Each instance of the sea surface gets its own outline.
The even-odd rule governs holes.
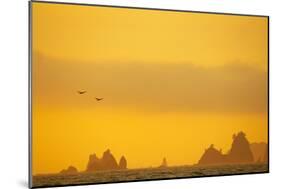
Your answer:
[[[135,169],[119,170],[105,171],[101,171],[90,173],[83,172],[75,174],[69,175],[57,174],[39,175],[33,176],[33,187],[56,186],[68,185],[91,184],[121,182],[131,181],[150,180],[180,178],[200,177],[205,176],[228,175],[238,174],[253,173],[259,173],[268,172],[268,164],[244,164],[242,165],[228,165],[206,166],[180,166],[161,168],[153,168]]]

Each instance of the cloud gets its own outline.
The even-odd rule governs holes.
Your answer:
[[[38,103],[42,103],[55,104],[65,106],[80,107],[79,103],[85,103],[90,99],[89,95],[105,97],[103,105],[111,107],[133,108],[148,111],[181,111],[204,112],[251,112],[255,113],[267,111],[267,102],[268,96],[267,87],[267,72],[245,64],[239,63],[225,64],[224,66],[210,67],[201,67],[193,64],[175,63],[166,64],[156,63],[139,63],[135,62],[129,63],[94,63],[74,62],[62,60],[51,59],[35,53],[33,64],[34,66],[34,93]],[[82,88],[90,92],[83,102],[79,101],[74,94],[76,90]]]

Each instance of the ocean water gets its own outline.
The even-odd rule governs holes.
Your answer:
[[[246,173],[257,173],[268,172],[268,164],[244,164],[242,165],[228,165],[206,166],[181,166],[162,168],[155,168],[135,169],[119,170],[105,171],[101,171],[90,173],[81,172],[81,173],[69,175],[55,174],[41,175],[33,176],[33,187],[54,186],[70,185],[103,183],[112,182],[136,181],[141,180],[169,179],[170,178],[184,178],[208,176],[221,175],[243,174]]]

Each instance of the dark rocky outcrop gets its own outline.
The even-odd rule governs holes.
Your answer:
[[[77,174],[78,172],[78,171],[74,166],[70,166],[66,169],[62,169],[64,170],[60,171],[60,174]]]
[[[198,163],[198,164],[203,165],[217,164],[221,164],[226,162],[226,156],[222,154],[221,150],[219,150],[215,149],[213,144],[211,144],[209,148],[205,150],[204,154],[203,154]]]
[[[258,163],[262,163],[266,158],[265,159],[265,154],[266,156],[268,152],[267,143],[263,142],[259,142],[261,143],[251,143],[250,146],[252,152],[254,157],[254,161]]]
[[[127,161],[125,157],[123,155],[120,159],[119,164],[119,169],[127,169]]]
[[[104,171],[105,170],[118,169],[118,165],[116,160],[114,156],[111,153],[109,149],[107,150],[103,153],[103,156],[101,160],[102,166]]]
[[[250,163],[254,163],[254,157],[250,148],[250,145],[245,135],[245,133],[241,132],[240,131],[237,135],[233,134],[233,140],[231,148],[227,154],[222,154],[221,150],[214,149],[214,145],[209,145],[211,146],[207,149],[206,149],[204,153],[198,162],[199,165],[223,164],[235,164]]]
[[[103,170],[103,166],[100,159],[95,155],[97,154],[91,154],[89,157],[89,159],[86,170],[86,171],[90,172],[88,171],[94,171]]]
[[[168,164],[166,158],[163,158],[161,165],[160,164],[159,168],[164,168],[168,167]]]
[[[103,154],[102,158],[98,158],[95,153],[89,156],[89,160],[87,165],[86,172],[98,171],[105,170],[111,170],[122,169],[126,169],[127,167],[127,162],[124,156],[121,157],[119,165],[118,165],[116,160],[114,156],[111,153],[109,149],[103,153]]]
[[[233,134],[233,139],[232,146],[228,155],[228,162],[231,163],[250,163],[254,162],[254,158],[250,148],[250,145],[247,139],[246,138],[245,133],[241,132],[240,131],[237,135]]]

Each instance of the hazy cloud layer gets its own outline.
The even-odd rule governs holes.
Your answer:
[[[34,95],[35,102],[40,103],[55,104],[65,106],[78,107],[82,106],[91,107],[93,104],[95,96],[104,97],[103,106],[145,109],[145,111],[185,111],[208,112],[267,112],[267,72],[240,63],[226,64],[225,66],[204,68],[191,64],[173,63],[169,64],[153,63],[154,64],[131,62],[133,63],[85,63],[61,61],[44,57],[35,53],[33,61]],[[80,96],[75,93],[80,89],[84,89],[89,92],[84,96]]]

